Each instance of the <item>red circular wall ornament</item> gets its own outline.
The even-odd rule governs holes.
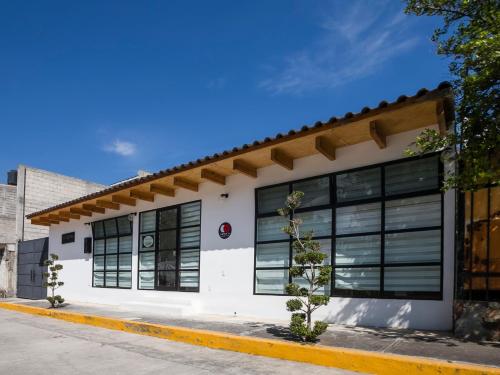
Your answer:
[[[223,239],[228,239],[232,232],[232,227],[230,223],[226,222],[223,222],[219,227],[219,236]]]

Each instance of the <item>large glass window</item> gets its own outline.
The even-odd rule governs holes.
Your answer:
[[[333,266],[332,283],[324,292],[344,296],[405,298],[441,298],[442,212],[442,195],[440,191],[440,163],[438,155],[430,155],[421,158],[409,159],[293,182],[257,189],[256,198],[255,294],[285,294],[285,285],[292,281],[287,271],[293,262],[291,238],[280,230],[287,224],[287,219],[279,216],[275,210],[283,206],[287,195],[294,190],[304,191],[305,195],[302,206],[295,213],[303,220],[302,231],[314,230],[314,235],[321,243],[321,248],[328,256],[327,262]]]
[[[93,287],[119,288],[131,288],[132,252],[132,223],[127,216],[123,216],[92,223],[94,244],[93,265]]]
[[[138,289],[149,289],[181,291],[199,291],[200,226],[201,222],[201,201],[184,204],[141,213],[140,218],[139,251],[139,270]]]

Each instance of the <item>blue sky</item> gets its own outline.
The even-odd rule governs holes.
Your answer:
[[[366,105],[374,106],[384,99],[393,100],[401,94],[413,94],[422,87],[433,88],[441,81],[450,79],[446,60],[437,56],[430,35],[441,20],[403,15],[403,3],[397,0],[323,1],[213,1],[24,1],[0,1],[0,181],[5,181],[6,172],[20,163],[107,184],[134,175],[138,169],[156,171],[246,143],[351,111],[356,112]]]

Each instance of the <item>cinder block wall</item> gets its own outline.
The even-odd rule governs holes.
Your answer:
[[[16,186],[6,185],[0,184],[0,244],[14,244],[16,241]]]
[[[29,240],[47,237],[49,232],[48,227],[33,225],[25,217],[26,215],[103,189],[107,186],[35,168],[20,165],[18,168],[18,174],[17,197],[19,203],[17,206],[16,232],[18,241]]]

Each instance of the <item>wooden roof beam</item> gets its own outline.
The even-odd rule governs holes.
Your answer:
[[[135,206],[136,204],[136,199],[129,197],[128,197],[121,195],[116,194],[112,195],[112,200],[114,203],[118,203],[130,206]]]
[[[386,136],[382,133],[378,122],[374,120],[369,123],[369,130],[371,138],[375,141],[380,149],[384,149],[387,145],[386,140]]]
[[[80,219],[80,215],[72,213],[69,211],[59,211],[58,214],[61,218],[62,217],[70,219]]]
[[[181,177],[174,177],[174,185],[179,187],[183,188],[196,192],[198,191],[198,183],[196,183]]]
[[[154,202],[154,193],[142,191],[143,190],[133,189],[130,192],[130,197],[146,201],[150,202]]]
[[[59,224],[59,220],[51,219],[50,217],[46,216],[45,217],[41,217],[39,218],[41,222],[46,222],[50,224]]]
[[[96,202],[96,206],[99,207],[111,209],[115,210],[119,210],[120,208],[120,204],[111,201],[105,200],[97,200]]]
[[[157,183],[152,183],[149,188],[150,192],[160,194],[165,196],[174,197],[175,195],[175,189],[173,189],[165,185]]]
[[[234,170],[241,173],[253,178],[257,178],[257,168],[254,167],[243,160],[239,159],[235,159],[234,161],[233,159],[233,170]]]
[[[71,207],[70,210],[70,212],[76,214],[84,216],[88,216],[90,217],[92,216],[92,212],[91,211],[76,207]]]
[[[69,218],[58,216],[60,215],[52,214],[48,214],[49,219],[56,220],[56,221],[60,221],[69,222],[70,220]]]
[[[319,136],[315,138],[315,148],[318,152],[322,154],[328,159],[332,161],[336,158],[335,152],[335,148],[334,146],[328,138],[324,136]]]
[[[224,186],[226,177],[208,169],[202,169],[201,172],[201,178],[206,179],[217,184],[222,185]]]
[[[447,132],[446,120],[443,102],[442,100],[436,102],[436,114],[439,128],[439,132],[442,136],[446,134]]]
[[[272,150],[271,148],[271,160],[275,163],[281,166],[286,169],[291,170],[293,170],[293,159],[284,152],[281,150],[277,148],[273,148]]]
[[[105,213],[105,209],[101,207],[97,207],[96,205],[90,204],[82,204],[83,209],[93,212],[103,214]]]
[[[31,220],[31,224],[36,225],[50,226],[51,225],[50,222],[41,220],[39,219],[34,218],[32,219]]]

